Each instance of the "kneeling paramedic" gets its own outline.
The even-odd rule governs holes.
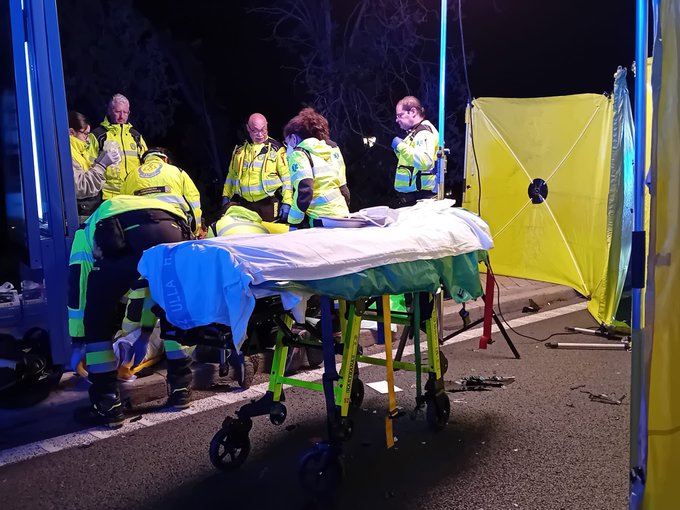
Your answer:
[[[85,357],[90,385],[89,392],[91,407],[76,413],[76,420],[111,427],[119,427],[125,421],[117,381],[117,360],[113,350],[112,339],[117,305],[125,294],[130,291],[127,316],[138,314],[137,321],[142,322],[141,314],[150,310],[141,310],[141,303],[147,302],[148,290],[146,281],[141,279],[137,271],[138,262],[145,250],[158,244],[178,242],[192,238],[186,215],[182,214],[174,204],[153,198],[138,196],[118,195],[103,203],[76,233],[70,256],[69,287],[69,331],[75,341],[82,341],[85,345]],[[180,408],[188,407],[192,375],[190,367],[191,360],[186,349],[176,341],[177,331],[161,315],[161,335],[168,360],[169,405]],[[145,325],[153,327],[155,320]]]

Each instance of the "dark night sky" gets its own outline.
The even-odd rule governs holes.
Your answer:
[[[634,56],[635,0],[574,0],[567,2],[551,0],[462,0],[464,37],[472,96],[532,97],[590,92],[598,93],[611,90],[614,72],[619,64],[629,68]],[[238,100],[235,110],[240,115],[259,109],[272,115],[274,124],[284,123],[297,109],[289,84],[276,80],[257,80],[234,76],[253,71],[255,66],[250,52],[257,51],[261,60],[273,64],[282,63],[284,57],[274,43],[263,39],[266,34],[257,17],[244,13],[251,2],[242,0],[229,2],[198,1],[200,8],[175,10],[167,6],[172,3],[155,0],[144,0],[137,4],[157,25],[169,28],[176,37],[188,40],[203,40],[202,58],[213,59],[215,73],[222,76],[221,85],[231,91]],[[452,52],[459,51],[460,35],[457,16],[458,0],[449,0],[449,17],[448,38]],[[423,0],[437,6],[438,0]],[[221,49],[211,55],[210,47]],[[452,104],[448,108],[455,109],[464,106]],[[434,27],[437,38],[439,27]],[[342,0],[343,5],[352,0]]]
[[[473,96],[533,97],[591,92],[598,93],[611,90],[615,71],[618,65],[629,67],[634,58],[635,24],[635,0],[573,0],[568,2],[539,0],[497,0],[463,1],[463,20],[466,48],[472,56],[469,72]],[[457,23],[449,29],[450,36],[459,33]]]
[[[629,67],[634,58],[635,24],[635,0],[462,0],[464,37],[472,97],[539,97],[589,92],[598,93],[612,91],[613,75],[618,65]],[[192,3],[162,0],[133,0],[136,9],[142,12],[154,29],[170,34],[174,43],[191,53],[194,59],[201,62],[213,91],[213,107],[218,122],[216,149],[222,160],[218,168],[196,158],[186,132],[194,130],[188,109],[179,104],[165,137],[152,141],[175,149],[181,163],[198,175],[200,189],[210,195],[218,195],[232,148],[245,136],[242,127],[249,113],[259,111],[268,116],[271,136],[280,137],[283,125],[302,107],[306,93],[303,84],[293,85],[291,78],[279,69],[291,57],[268,38],[269,28],[264,21],[248,11],[253,4],[266,5],[266,0],[196,0]],[[461,56],[457,0],[449,0],[448,35],[449,57]],[[353,5],[353,0],[334,0],[333,16],[347,16]],[[462,123],[465,101],[448,101],[446,108]],[[431,38],[439,38],[439,20],[431,19],[423,28]],[[461,166],[461,154],[449,162],[450,171]],[[437,10],[440,0],[419,0]],[[352,179],[353,169],[351,163],[347,173],[351,185]],[[388,141],[382,157],[389,158]],[[633,92],[633,78],[629,73],[629,87]],[[67,30],[76,29],[65,22]],[[395,124],[394,135],[400,134]]]

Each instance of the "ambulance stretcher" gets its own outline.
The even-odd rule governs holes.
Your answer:
[[[254,416],[268,415],[273,424],[282,424],[286,418],[283,384],[323,391],[327,409],[328,441],[318,444],[303,457],[300,469],[301,483],[313,492],[335,488],[342,478],[342,442],[353,433],[349,410],[362,404],[363,386],[358,377],[358,362],[386,366],[388,383],[393,387],[393,369],[416,371],[416,411],[424,409],[431,429],[440,430],[449,418],[449,400],[443,385],[436,307],[432,306],[423,314],[421,310],[422,295],[428,295],[430,304],[442,285],[458,303],[483,295],[478,272],[478,255],[493,246],[487,225],[474,214],[452,207],[452,201],[424,201],[403,210],[370,210],[365,214],[369,224],[386,225],[357,228],[317,228],[276,235],[248,235],[161,245],[146,251],[138,266],[141,275],[148,280],[152,298],[163,308],[169,321],[185,331],[213,324],[228,326],[236,349],[242,344],[257,297],[280,296],[281,309],[276,311],[279,327],[268,390],[262,398],[241,407],[234,417],[227,417],[211,442],[210,457],[215,466],[226,471],[241,466],[250,452],[249,434]],[[284,376],[287,348],[300,340],[291,330],[293,320],[304,325],[306,302],[311,295],[321,295],[321,345],[324,361],[322,383],[311,382]],[[413,324],[415,355],[413,364],[394,359],[388,354],[384,360],[361,355],[358,341],[362,317],[384,324],[385,353],[392,353],[390,323]],[[389,296],[404,293],[413,295],[408,313],[390,311]],[[334,299],[339,301],[342,342],[335,341],[330,320]],[[397,411],[392,388],[386,422],[388,447],[392,438],[391,425]],[[420,328],[424,323],[427,339],[426,361],[420,353]],[[343,354],[339,374],[336,368],[336,354]],[[421,373],[428,375],[422,392]],[[374,311],[366,305],[375,302]]]

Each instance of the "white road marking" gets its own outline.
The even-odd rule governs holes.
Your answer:
[[[94,442],[156,425],[216,408],[259,397],[267,391],[268,381],[254,386],[244,391],[238,391],[217,394],[203,399],[192,401],[191,408],[181,411],[163,410],[144,414],[141,419],[134,421],[127,420],[121,429],[109,430],[101,427],[88,429],[0,451],[0,467],[48,454],[79,446],[88,445]],[[509,321],[510,326],[515,328],[584,310],[587,308],[587,303],[583,302],[542,312],[525,317],[520,317]],[[479,337],[483,327],[478,327],[461,333],[443,344],[449,345]],[[320,379],[324,369],[315,369],[297,375],[297,377],[308,381]],[[413,345],[409,345],[404,350],[403,356],[408,356],[414,353]],[[376,358],[385,359],[385,352],[371,355]],[[427,348],[426,342],[421,342],[421,353]],[[498,328],[494,324],[492,333],[499,332]],[[360,367],[370,366],[365,363],[359,363]],[[340,370],[340,363],[336,368]]]

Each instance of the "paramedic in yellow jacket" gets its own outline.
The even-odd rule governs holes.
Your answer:
[[[279,142],[268,136],[267,120],[262,114],[254,113],[249,117],[246,127],[251,141],[235,147],[223,189],[223,206],[232,200],[255,212],[266,221],[273,221],[278,218],[282,221],[286,221],[292,200],[292,191],[285,150]]]
[[[156,147],[148,150],[142,157],[142,165],[128,174],[121,187],[120,194],[124,195],[147,196],[155,198],[174,205],[180,213],[187,216],[189,223],[194,234],[198,235],[201,223],[202,212],[199,192],[189,175],[181,169],[171,164],[167,149],[160,147]]]
[[[284,133],[293,190],[293,203],[288,218],[288,223],[295,226],[321,226],[320,217],[348,217],[349,209],[341,188],[346,186],[337,151],[314,135],[320,135],[318,128],[326,119],[312,109],[304,109],[285,126]]]
[[[102,200],[102,189],[105,179],[106,166],[120,164],[120,156],[116,150],[102,151],[99,155],[94,147],[97,142],[91,134],[90,122],[83,114],[76,111],[69,111],[68,115],[69,129],[69,137],[72,161],[72,165],[79,218],[80,223],[84,222],[100,204]]]
[[[283,223],[266,222],[255,212],[238,205],[231,203],[220,219],[208,227],[206,236],[207,238],[220,237],[235,235],[259,234],[282,233],[289,231],[288,225]]]
[[[75,412],[77,420],[114,428],[122,425],[125,419],[117,381],[117,361],[112,344],[116,306],[127,292],[132,303],[128,305],[126,317],[144,325],[146,312],[142,307],[148,292],[148,285],[137,272],[138,262],[145,250],[160,243],[173,243],[189,239],[192,235],[184,215],[172,204],[160,200],[142,196],[119,195],[104,202],[75,234],[69,262],[69,282],[68,301],[69,331],[72,338],[85,344],[85,355],[89,382],[90,406]],[[161,315],[161,333],[168,362],[168,383],[170,387],[168,405],[180,408],[188,408],[191,392],[190,387],[192,376],[188,350],[180,344],[176,329]],[[153,329],[155,319],[145,325]]]
[[[128,121],[130,112],[130,104],[127,98],[120,94],[115,94],[109,102],[106,117],[100,125],[92,131],[97,143],[97,149],[99,153],[114,149],[119,153],[121,160],[118,164],[112,164],[106,167],[105,180],[103,188],[103,199],[106,200],[119,193],[121,184],[129,173],[136,170],[141,163],[140,158],[148,148],[142,136]]]
[[[406,96],[397,103],[396,110],[396,121],[400,128],[407,132],[405,138],[395,137],[392,142],[392,147],[398,159],[394,183],[394,188],[399,194],[399,207],[414,205],[417,200],[436,197],[437,189],[437,178],[435,164],[437,158],[439,135],[435,128],[424,116],[424,110],[419,100],[413,96]]]
[[[331,149],[332,157],[337,163],[339,168],[340,182],[340,189],[346,201],[348,208],[350,205],[350,193],[346,179],[346,165],[343,156],[339,147],[330,137],[330,131],[329,124],[326,118],[321,115],[317,114],[313,108],[308,107],[301,110],[299,114],[303,117],[311,116],[314,119],[308,122],[308,126],[311,130],[310,135],[320,140],[324,140]]]

